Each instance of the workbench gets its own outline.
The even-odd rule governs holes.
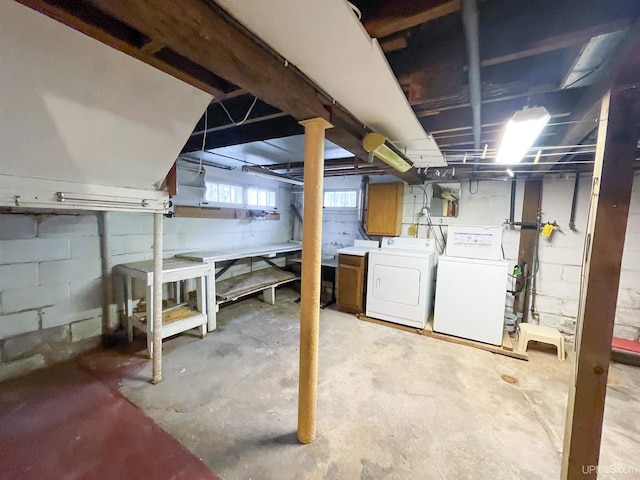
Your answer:
[[[217,280],[238,260],[249,258],[260,258],[270,264],[272,268],[260,270],[218,282],[213,279],[208,283],[207,290],[208,307],[209,311],[208,320],[208,331],[214,331],[217,326],[216,316],[221,303],[237,300],[238,298],[258,292],[263,292],[263,301],[275,306],[275,287],[299,279],[296,275],[285,271],[274,263],[270,259],[282,254],[288,254],[302,251],[302,245],[298,242],[288,242],[286,243],[213,251],[197,251],[180,254],[175,257],[195,262],[202,262],[208,267]],[[216,274],[217,267],[222,267]]]
[[[338,260],[335,256],[323,256],[321,259],[321,280],[324,281],[327,277],[332,286],[331,297],[329,301],[325,303],[321,303],[319,308],[324,309],[327,307],[336,303],[336,286],[337,278],[336,271],[339,265]],[[296,264],[302,265],[302,258],[300,257],[288,259],[289,262]],[[300,298],[296,301],[299,302]]]
[[[192,279],[196,280],[196,310],[181,318],[163,321],[161,337],[163,339],[194,328],[199,327],[202,338],[206,335],[209,311],[206,295],[207,285],[213,284],[213,275],[210,265],[182,259],[171,258],[163,260],[162,277],[163,284],[172,284],[175,295],[176,304],[180,304],[181,282]],[[129,341],[133,341],[133,327],[137,328],[147,333],[147,347],[149,358],[153,358],[153,345],[152,341],[153,331],[153,261],[144,261],[114,266],[114,274],[121,278],[124,291],[124,307],[126,327]],[[133,310],[133,278],[142,281],[146,287],[146,312],[143,316],[135,314]]]

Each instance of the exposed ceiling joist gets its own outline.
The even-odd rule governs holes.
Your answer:
[[[222,132],[213,132],[213,134],[207,134],[204,146],[204,150],[211,150],[217,148],[247,143],[297,135],[304,133],[304,129],[296,120],[289,116],[272,119],[264,122],[246,123],[240,126],[226,129]],[[199,133],[191,136],[183,148],[182,153],[188,153],[202,150],[204,133]]]
[[[569,113],[573,110],[582,93],[582,89],[573,89],[565,91],[558,91],[535,94],[524,93],[520,95],[510,96],[505,99],[497,98],[483,102],[483,128],[488,124],[504,122],[525,105],[536,105],[545,106],[553,116]],[[448,132],[465,128],[470,128],[472,124],[472,117],[469,107],[444,110],[435,115],[424,116],[420,118],[425,130],[433,134]]]
[[[372,38],[382,38],[393,34],[459,11],[461,7],[461,0],[396,0],[392,2],[385,2],[376,16],[369,19],[365,19],[364,26]]]
[[[527,43],[521,46],[515,51],[508,49],[513,49],[512,44],[505,43],[499,46],[504,50],[501,52],[496,50],[485,53],[481,62],[482,67],[486,67],[496,65],[503,63],[563,49],[573,46],[578,46],[583,44],[595,36],[612,32],[626,28],[631,24],[626,18],[621,20],[594,25],[581,29],[553,36],[529,39]]]
[[[164,48],[164,43],[145,36],[125,23],[116,21],[97,8],[86,2],[79,2],[71,0],[15,0],[99,41],[157,68],[216,97],[223,95],[229,88],[227,83],[211,74],[208,78],[202,79],[198,72],[191,72],[183,65],[179,67],[157,56]]]
[[[154,57],[145,56],[129,44],[105,33],[107,26],[115,22],[125,25],[138,32],[144,40],[140,46],[152,39],[166,45],[157,55],[169,50],[188,62],[255,95],[298,120],[321,117],[330,121],[335,127],[325,132],[328,139],[357,155],[366,156],[361,139],[368,133],[364,126],[319,92],[316,86],[294,67],[287,64],[259,40],[212,2],[195,0],[123,0],[116,2],[105,0],[86,0],[82,1],[60,0],[43,0],[18,0],[23,3],[141,60],[154,65],[203,90],[211,92],[211,86]],[[75,13],[86,8],[99,12],[103,16],[98,24],[92,24],[92,18],[79,18]],[[397,177],[409,183],[419,183],[423,178],[413,169],[406,173],[394,172]],[[230,136],[240,138],[239,131],[229,129]],[[282,136],[284,132],[275,132],[271,138]],[[255,123],[245,127],[255,131]],[[281,117],[272,122],[284,121],[288,117]]]
[[[624,68],[629,59],[640,49],[640,18],[630,26],[627,34],[612,56],[607,59],[599,68],[596,81],[585,90],[572,115],[569,119],[570,123],[559,132],[554,143],[558,145],[575,145],[581,143],[585,137],[598,127],[599,114],[601,101],[606,92],[610,90],[619,74]],[[560,161],[565,155],[550,156],[548,161]],[[543,170],[552,169],[553,165],[549,164],[544,166]],[[635,68],[625,70],[636,70]]]

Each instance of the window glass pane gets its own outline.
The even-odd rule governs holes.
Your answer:
[[[252,187],[248,189],[248,204],[252,206],[261,207],[276,207],[276,192],[271,190],[261,189]]]
[[[214,182],[206,182],[205,200],[209,202],[226,203],[236,205],[241,205],[243,202],[243,188],[238,186],[225,184]]]
[[[357,198],[358,192],[351,190],[346,190],[342,191],[330,191],[324,193],[324,207],[343,208],[357,208]]]

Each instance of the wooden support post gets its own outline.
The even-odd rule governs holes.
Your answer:
[[[163,257],[163,213],[154,213],[154,220],[153,264],[153,298],[147,297],[147,303],[152,302],[152,319],[147,315],[147,322],[152,322],[153,327],[152,352],[148,352],[152,355],[152,379],[151,383],[156,384],[162,381],[162,287],[163,283],[162,279]]]
[[[576,332],[576,353],[573,365],[574,370],[569,392],[561,474],[561,479],[596,479],[600,449],[607,380],[623,250],[633,178],[633,167],[638,139],[637,124],[637,101],[633,90],[616,90],[606,94],[602,102],[596,152],[589,219],[587,228],[579,311]]]
[[[300,319],[300,362],[299,373],[298,438],[301,443],[308,444],[314,440],[316,431],[317,378],[318,360],[319,312],[320,306],[322,226],[324,151],[325,129],[333,127],[321,117],[300,122],[305,128],[304,177],[305,181],[304,192],[304,217],[302,247],[302,261]]]
[[[542,179],[534,179],[525,181],[521,222],[535,223],[540,212],[542,196]],[[535,245],[536,237],[540,233],[535,229],[525,228],[521,228],[520,235],[518,261],[525,261],[527,266],[527,276],[531,276],[534,268]],[[521,296],[524,306],[518,305],[517,298],[514,302],[514,314],[519,310],[523,310],[523,317],[522,321],[527,322],[528,316],[529,294],[529,285],[532,280],[527,283],[523,296]]]

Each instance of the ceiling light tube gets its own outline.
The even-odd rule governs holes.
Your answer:
[[[400,172],[404,173],[411,169],[413,165],[406,159],[398,149],[389,142],[385,136],[377,133],[369,133],[363,140],[363,148],[372,155],[389,165]]]
[[[272,171],[265,168],[248,166],[242,166],[242,171],[248,174],[282,182],[289,183],[295,185],[304,185],[304,182]]]
[[[505,130],[495,163],[506,164],[514,164],[519,163],[532,145],[550,119],[550,115],[544,107],[524,107],[523,109],[515,113],[508,123]]]

